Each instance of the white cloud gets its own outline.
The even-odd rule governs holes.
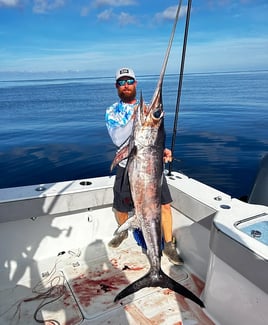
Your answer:
[[[19,0],[0,0],[0,8],[1,6],[6,7],[15,7],[19,4]]]
[[[155,19],[158,20],[174,20],[176,15],[177,9],[178,6],[171,6],[167,8],[162,12],[160,12],[155,15]],[[186,15],[187,10],[187,6],[181,6],[180,13],[179,12],[179,17],[182,17]]]
[[[57,8],[62,7],[65,5],[65,0],[34,0],[33,12],[38,13],[46,13]]]
[[[104,75],[113,75],[114,71],[116,67],[126,65],[130,62],[134,64],[138,74],[158,73],[160,69],[166,49],[168,41],[167,37],[149,37],[146,35],[138,34],[136,39],[132,35],[128,40],[131,48],[123,55],[118,55],[118,49],[125,48],[126,38],[121,37],[116,39],[109,37],[104,41],[95,41],[89,45],[88,41],[79,43],[77,41],[74,46],[60,48],[60,43],[58,47],[38,49],[40,54],[36,55],[34,49],[18,47],[17,50],[9,53],[8,50],[0,49],[0,72],[7,71],[60,71],[66,70],[93,71],[98,67],[97,73]],[[185,72],[203,72],[260,70],[268,69],[268,38],[265,34],[263,37],[247,38],[219,38],[213,41],[204,40],[199,34],[194,33],[189,39],[187,47]],[[171,52],[170,58],[168,64],[168,73],[178,72],[180,62],[181,44],[174,43]],[[130,23],[132,18],[122,12],[121,17],[121,23]],[[108,19],[110,13],[106,11],[106,17]],[[111,13],[114,19],[119,18]],[[104,11],[102,19],[105,17]]]
[[[98,15],[97,17],[99,20],[106,21],[111,19],[113,15],[113,13],[112,9],[109,9],[105,10]]]
[[[123,12],[122,11],[118,17],[118,20],[120,25],[123,26],[131,24],[136,24],[136,20],[135,17],[127,13]]]
[[[120,26],[124,26],[132,24],[137,24],[137,21],[135,17],[125,12],[121,12],[120,14],[115,14],[112,9],[108,9],[103,11],[96,17],[100,20],[103,21],[113,20],[118,22]]]
[[[197,44],[188,44],[186,63],[188,67],[191,71],[219,71],[242,70],[249,70],[254,69],[259,70],[268,68],[267,64],[268,60],[268,42],[266,38],[242,38],[238,39],[229,39],[211,42],[205,42]]]
[[[132,0],[95,0],[94,5],[94,6],[98,7],[105,6],[111,6],[115,7],[126,6],[135,5],[136,3],[136,1]]]
[[[123,7],[134,5],[136,5],[136,1],[132,0],[94,0],[89,5],[82,8],[81,13],[80,11],[81,16],[88,16],[89,12],[93,9],[99,8],[102,7]],[[115,18],[115,15],[113,13],[111,8],[105,10],[96,16],[100,20],[106,21],[112,18]]]

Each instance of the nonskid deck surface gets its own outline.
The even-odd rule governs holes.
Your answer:
[[[144,275],[149,270],[149,264],[146,256],[130,235],[128,239],[117,249],[108,248],[102,240],[98,240],[82,250],[77,249],[63,253],[53,260],[42,262],[38,278],[29,281],[21,282],[14,288],[7,288],[0,291],[0,324],[36,324],[42,322],[46,324],[74,325],[82,323],[87,324],[183,324],[213,325],[213,323],[205,314],[201,308],[191,301],[168,289],[156,288],[145,288],[125,298],[118,303],[114,303],[114,296],[129,284]],[[205,284],[188,271],[185,267],[172,265],[164,255],[162,259],[162,268],[166,273],[199,296]]]

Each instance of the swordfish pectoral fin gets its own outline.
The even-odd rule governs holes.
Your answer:
[[[137,150],[132,139],[130,139],[129,144],[123,146],[118,149],[111,165],[110,170],[111,171],[113,170],[115,166],[116,166],[123,160],[129,158],[134,155],[136,154],[136,150]]]
[[[135,215],[131,217],[120,226],[116,230],[114,234],[115,235],[124,231],[130,229],[140,228],[140,223],[139,225],[138,218],[135,216],[137,215]]]
[[[114,159],[113,160],[112,165],[111,163],[110,171],[112,171],[116,165],[117,166],[123,159],[125,159],[129,157],[129,147],[127,146],[123,146],[125,147],[120,148],[117,152]]]
[[[185,287],[175,281],[168,276],[160,269],[158,277],[156,277],[154,273],[150,270],[146,275],[139,279],[134,282],[124,289],[115,297],[114,302],[116,302],[131,294],[132,294],[143,288],[150,287],[157,287],[168,288],[177,293],[191,300],[197,304],[202,308],[205,308],[204,304],[198,297]]]

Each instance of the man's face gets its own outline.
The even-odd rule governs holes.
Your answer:
[[[116,86],[118,93],[118,95],[123,102],[127,103],[131,103],[136,97],[136,87],[137,81],[136,83],[135,79],[133,84],[129,84],[126,81],[131,80],[133,80],[133,78],[127,77],[122,77],[117,81]],[[123,85],[119,85],[120,81],[125,81],[124,83]]]

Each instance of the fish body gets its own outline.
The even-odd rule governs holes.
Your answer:
[[[161,258],[162,254],[161,243],[162,238],[161,223],[161,193],[163,173],[163,157],[165,137],[164,124],[164,116],[161,92],[161,88],[159,88],[154,97],[150,105],[146,106],[141,98],[140,103],[135,113],[132,135],[129,140],[129,144],[119,150],[112,165],[117,164],[120,160],[128,157],[127,169],[132,197],[135,209],[135,215],[127,220],[116,232],[120,232],[129,228],[140,228],[142,231],[147,248],[147,254],[150,264],[150,269],[146,275],[128,286],[115,297],[115,302],[145,287],[157,287],[168,288],[194,301],[202,307],[204,307],[203,302],[189,290],[166,275],[161,268]]]
[[[113,299],[117,301],[145,287],[157,287],[168,288],[192,300],[202,307],[204,307],[203,302],[189,290],[166,275],[161,268],[161,258],[162,254],[161,243],[162,238],[161,223],[161,193],[163,173],[163,158],[165,137],[164,124],[164,114],[162,100],[162,90],[163,80],[179,14],[180,6],[178,6],[175,22],[158,82],[152,99],[150,105],[145,105],[143,101],[142,94],[139,104],[134,113],[134,117],[132,133],[129,139],[128,144],[119,149],[112,164],[111,169],[123,159],[128,158],[126,169],[129,177],[130,188],[135,210],[135,215],[127,220],[116,232],[120,232],[129,228],[140,228],[142,231],[147,248],[147,254],[150,264],[150,269],[147,274],[124,289]]]
[[[158,103],[160,105],[155,107],[143,105],[139,106],[134,121],[133,138],[130,143],[131,147],[128,168],[128,174],[131,192],[135,210],[135,215],[131,221],[132,224],[138,224],[142,231],[147,248],[147,253],[151,266],[152,275],[154,272],[157,279],[157,274],[160,269],[161,253],[161,194],[163,171],[164,131],[164,124],[162,104]]]

